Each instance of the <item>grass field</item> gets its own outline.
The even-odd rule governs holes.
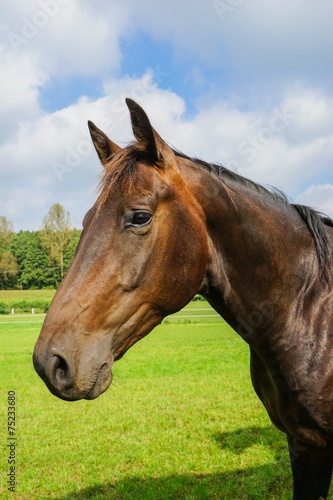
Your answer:
[[[43,318],[38,316],[16,317],[6,316],[0,320],[0,346],[1,428],[2,442],[0,498],[78,500],[84,499],[145,500],[267,499],[284,500],[291,498],[291,480],[285,438],[270,423],[250,384],[247,346],[220,320],[213,317],[203,318],[182,319],[170,318],[132,348],[114,367],[114,380],[110,389],[96,400],[70,403],[59,400],[50,394],[33,370],[31,355]],[[7,393],[12,390],[16,391],[17,436],[16,447],[16,493],[7,492],[6,475],[8,471],[7,424]],[[204,303],[190,304],[190,310],[207,307]]]
[[[13,301],[32,299],[36,298],[39,299],[52,299],[55,293],[55,290],[0,290],[0,301],[5,301],[3,302],[9,303]]]
[[[33,309],[35,312],[42,313],[46,312],[56,290],[0,290],[0,315],[9,314],[14,310],[15,314],[19,313],[31,313]]]

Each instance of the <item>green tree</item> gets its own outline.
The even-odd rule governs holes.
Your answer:
[[[16,282],[16,277],[18,273],[19,269],[15,256],[13,255],[11,251],[5,250],[0,255],[0,286],[2,290],[14,287]]]
[[[9,249],[11,239],[13,235],[13,226],[12,222],[8,220],[5,216],[0,216],[0,253],[4,251]]]
[[[55,287],[59,283],[60,275],[59,270],[49,265],[49,253],[41,245],[40,236],[39,232],[21,231],[14,235],[11,246],[12,251],[16,258],[19,268],[19,272],[17,277],[18,281],[18,285],[22,288],[31,289],[35,289]]]
[[[64,275],[64,258],[65,252],[71,240],[71,226],[70,215],[60,203],[55,203],[49,210],[43,220],[43,226],[40,235],[42,247],[46,249],[49,253],[50,258],[50,262],[59,267],[61,280]]]
[[[64,268],[66,272],[68,269],[74,257],[76,250],[82,231],[78,229],[75,228],[71,230],[70,235],[70,241],[65,251],[64,256]]]
[[[15,257],[11,251],[10,245],[14,234],[13,231],[13,226],[12,222],[8,220],[5,216],[0,216],[0,286],[2,289],[15,287],[16,281],[16,277],[18,273],[18,266]]]

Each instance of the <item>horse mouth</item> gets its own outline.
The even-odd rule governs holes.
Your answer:
[[[109,366],[106,362],[101,368],[94,383],[84,397],[84,399],[89,400],[96,399],[100,395],[107,390],[110,385],[112,381],[112,373]]]

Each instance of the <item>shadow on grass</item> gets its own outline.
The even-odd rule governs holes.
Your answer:
[[[274,428],[268,427],[263,428],[251,427],[228,433],[223,433],[213,436],[221,448],[225,449],[239,455],[247,448],[257,444],[270,448],[274,451],[276,461],[263,465],[221,473],[201,474],[195,473],[179,474],[162,477],[128,477],[111,483],[101,484],[59,497],[58,500],[183,500],[205,500],[209,499],[222,500],[255,500],[286,499],[291,497],[292,486],[286,447]]]
[[[216,441],[221,448],[232,452],[233,453],[238,455],[242,453],[247,449],[255,445],[261,445],[266,448],[270,448],[274,453],[278,460],[282,454],[288,454],[287,440],[284,434],[273,426],[261,427],[252,427],[242,428],[229,433],[218,433],[213,436]]]
[[[157,478],[149,477],[144,479],[134,477],[121,480],[114,483],[101,484],[66,495],[58,498],[58,500],[180,500],[282,500],[290,500],[292,488],[291,480],[286,473],[280,475],[275,469],[275,464],[268,465],[218,474],[188,474],[168,476]]]

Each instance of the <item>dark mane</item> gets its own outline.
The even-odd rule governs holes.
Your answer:
[[[209,163],[201,159],[190,157],[175,149],[174,152],[178,157],[186,159],[202,167],[207,171],[218,178],[223,181],[230,180],[234,181],[260,194],[264,197],[277,203],[282,205],[289,206],[290,204],[286,195],[278,189],[274,188],[269,189],[251,180],[246,178],[235,172],[219,164]]]
[[[329,281],[331,277],[332,255],[332,245],[327,233],[325,226],[333,227],[333,220],[326,215],[306,206],[298,204],[290,203],[286,195],[281,191],[275,188],[267,188],[234,172],[219,164],[209,163],[200,159],[190,157],[177,150],[173,149],[176,156],[187,160],[201,167],[225,183],[229,180],[233,181],[259,194],[263,197],[278,205],[282,205],[297,213],[304,222],[314,241],[320,270],[321,274],[325,281]],[[137,162],[141,160],[147,160],[143,151],[138,148],[136,144],[131,144],[114,155],[104,170],[100,184],[100,192],[97,203],[97,210],[105,203],[114,187],[122,189],[129,193],[134,189],[140,189],[144,192],[145,188],[140,182],[140,178],[137,174]]]
[[[333,227],[333,220],[325,214],[321,213],[310,207],[298,204],[290,203],[286,195],[281,191],[275,188],[269,189],[246,178],[218,164],[209,163],[197,158],[192,158],[177,150],[173,150],[177,157],[186,159],[202,167],[211,174],[217,176],[221,181],[232,180],[258,193],[277,204],[283,205],[297,212],[306,225],[314,241],[320,270],[321,274],[325,281],[331,281],[332,253],[332,245],[327,233],[325,226]]]

